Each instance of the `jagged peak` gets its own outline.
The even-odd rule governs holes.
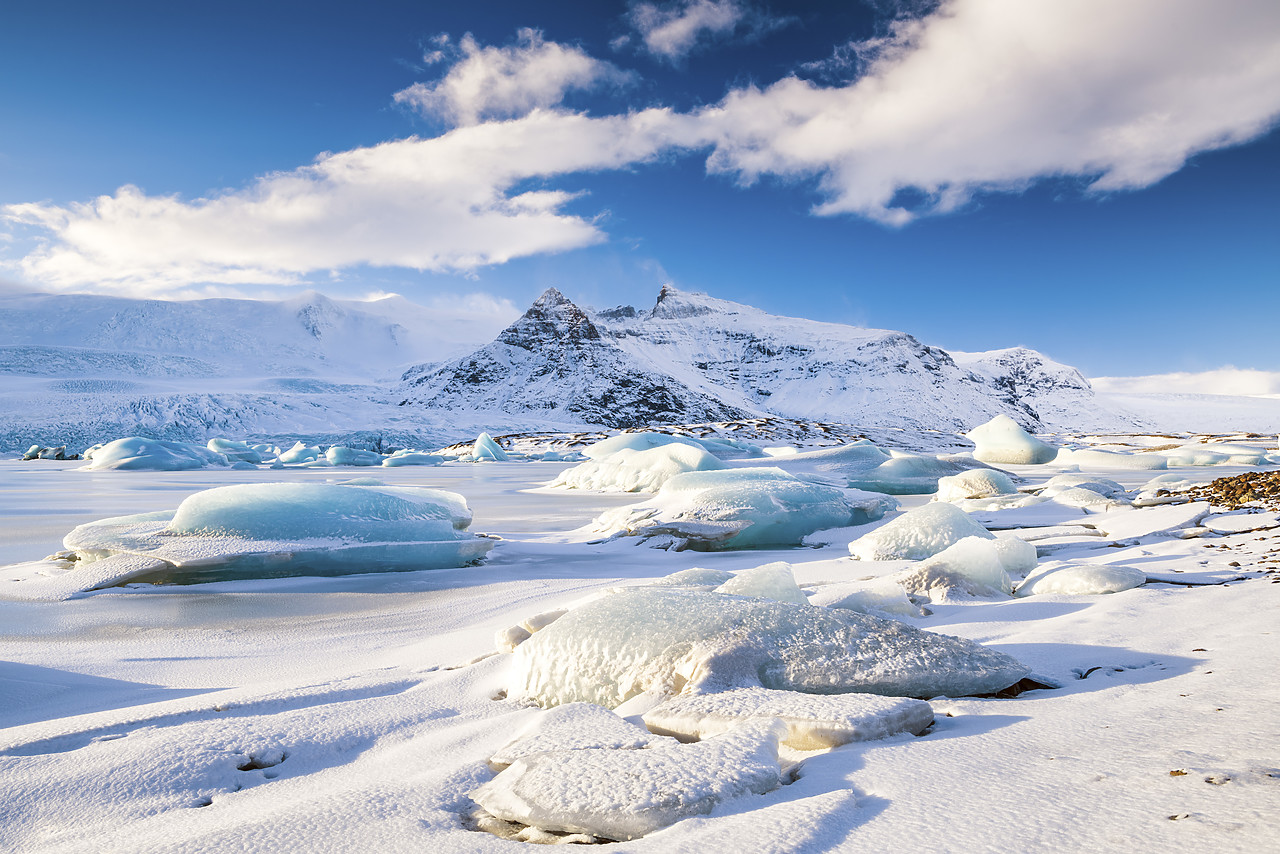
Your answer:
[[[653,308],[649,314],[650,318],[683,318],[710,314],[723,311],[725,306],[719,304],[732,305],[713,298],[703,293],[681,291],[669,283],[663,285]]]
[[[531,304],[524,314],[499,335],[499,340],[505,343],[531,349],[537,341],[600,339],[601,334],[584,311],[554,287],[549,287]]]

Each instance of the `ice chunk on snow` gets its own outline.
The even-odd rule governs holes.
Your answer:
[[[86,459],[90,460],[85,468],[92,470],[145,470],[178,471],[204,468],[211,465],[224,466],[229,465],[226,457],[205,447],[189,443],[151,439],[142,437],[127,437],[112,441],[86,452]]]
[[[772,455],[768,462],[796,475],[818,475],[840,485],[849,485],[850,479],[876,468],[891,459],[890,455],[867,440],[861,439],[844,445],[803,452]]]
[[[691,568],[662,577],[652,582],[653,586],[704,588],[710,590],[734,578],[734,574],[727,571],[721,570],[698,568]]]
[[[810,604],[831,608],[848,610],[891,618],[924,616],[922,609],[908,598],[902,585],[890,578],[878,578],[872,580],[837,583],[822,586],[809,597]]]
[[[997,692],[1015,683],[1029,671],[1011,657],[962,639],[930,633],[893,621],[853,612],[667,588],[629,587],[575,608],[515,649],[508,692],[512,698],[529,698],[546,707],[583,700],[612,708],[645,691],[671,694],[685,689],[720,690],[737,687],[762,687],[825,694],[856,692],[919,697]]]
[[[1168,468],[1168,459],[1156,453],[1129,453],[1096,449],[1084,449],[1074,450],[1063,448],[1058,453],[1053,462],[1060,464],[1078,465],[1082,470],[1099,469],[1160,470]]]
[[[932,598],[946,598],[955,593],[980,596],[1012,593],[1013,586],[996,546],[997,540],[978,537],[965,537],[941,552],[922,561],[916,566],[904,571],[895,578],[908,592],[928,595]]]
[[[953,502],[959,500],[983,498],[1017,494],[1017,488],[1009,474],[993,469],[971,469],[952,476],[944,476],[938,480],[938,489],[934,499],[938,501]]]
[[[624,448],[601,459],[591,460],[562,472],[550,485],[556,487],[628,492],[655,492],[674,476],[688,472],[717,470],[726,468],[724,464],[702,448],[691,444],[669,443],[641,451]]]
[[[299,440],[292,447],[279,455],[278,460],[284,464],[297,464],[315,461],[322,455],[319,446],[308,446]]]
[[[518,735],[491,757],[490,762],[496,766],[507,766],[520,759],[543,753],[567,750],[598,749],[630,750],[644,748],[670,741],[622,718],[601,706],[588,703],[570,703],[540,712]]]
[[[721,549],[799,545],[804,537],[821,529],[861,524],[878,519],[898,502],[888,496],[871,493],[852,493],[828,486],[804,482],[775,467],[685,473],[672,477],[650,501],[606,511],[592,523],[591,531],[610,536],[666,537],[680,548]]]
[[[1207,502],[1193,502],[1188,504],[1168,505],[1151,508],[1118,510],[1088,518],[1087,524],[1116,540],[1127,540],[1156,535],[1168,535],[1177,530],[1197,525],[1209,514],[1210,506]]]
[[[209,450],[226,456],[229,460],[249,463],[257,465],[263,463],[263,455],[259,450],[243,442],[239,442],[222,438],[213,438],[208,441],[207,446]]]
[[[436,466],[444,464],[444,456],[419,451],[407,450],[400,450],[385,458],[381,463],[383,467],[417,466],[421,465],[430,466]]]
[[[808,599],[796,583],[790,565],[784,562],[773,562],[742,571],[718,587],[715,592],[767,599],[796,604],[808,604]]]
[[[851,742],[875,740],[902,733],[920,734],[932,724],[934,717],[932,707],[922,700],[863,694],[816,695],[762,688],[741,688],[713,694],[677,695],[643,715],[644,722],[651,731],[687,740],[700,740],[727,732],[747,720],[766,718],[781,720],[788,727],[783,743],[796,750],[827,749]]]
[[[929,456],[910,454],[894,451],[890,459],[868,472],[848,477],[848,486],[897,495],[931,494],[937,491],[941,477],[954,475],[973,468],[975,460],[968,456]]]
[[[475,802],[499,818],[554,831],[579,832],[616,840],[632,840],[691,816],[708,813],[720,803],[749,794],[764,794],[781,784],[781,770],[778,759],[778,742],[787,728],[778,721],[753,722],[718,737],[673,748],[630,750],[591,749],[542,754],[519,760],[470,795]]]
[[[1111,497],[1090,487],[1086,485],[1066,487],[1054,492],[1050,499],[1053,503],[1082,510],[1091,510],[1099,512],[1129,505],[1129,501],[1121,497]]]
[[[481,432],[475,441],[472,450],[472,457],[478,461],[508,461],[510,457],[487,432]]]
[[[623,450],[634,451],[641,451],[672,444],[681,444],[692,447],[703,447],[692,439],[654,432],[631,432],[616,435],[592,444],[582,450],[583,455],[592,460],[603,460]]]
[[[326,451],[325,458],[332,466],[380,466],[383,461],[382,455],[376,452],[362,449],[354,449],[343,446],[332,446]]]
[[[1127,498],[1127,491],[1120,483],[1106,478],[1090,475],[1065,473],[1057,475],[1049,479],[1041,489],[1039,494],[1045,497],[1054,497],[1071,489],[1076,488],[1091,491],[1108,498],[1123,499]]]
[[[1025,576],[1028,572],[1035,568],[1038,562],[1036,547],[1016,534],[1006,533],[997,534],[994,544],[1002,565],[1009,574]]]
[[[1174,449],[1159,451],[1161,455],[1166,457],[1170,466],[1190,466],[1235,465],[1258,466],[1267,463],[1267,451],[1246,445],[1227,443],[1220,443],[1209,445],[1189,445]]]
[[[976,536],[990,539],[995,537],[963,511],[948,503],[934,502],[911,510],[888,523],[850,543],[849,551],[855,558],[873,561],[903,559],[919,560],[937,554],[965,537]]]
[[[1017,590],[1019,596],[1046,594],[1079,595],[1094,595],[1118,592],[1136,587],[1146,582],[1146,575],[1140,570],[1130,567],[1118,565],[1084,564],[1066,564],[1046,569],[1030,577]]]
[[[77,527],[64,538],[64,546],[78,553],[82,561],[92,561],[119,553],[144,555],[165,564],[143,580],[185,583],[236,578],[327,575],[464,566],[484,555],[494,543],[463,532],[472,517],[464,499],[457,494],[426,488],[299,483],[229,485],[197,493],[184,500],[176,510],[106,519]]]
[[[997,464],[1041,464],[1053,461],[1058,449],[1032,436],[1007,415],[999,415],[964,435],[976,444],[973,456],[980,461]]]

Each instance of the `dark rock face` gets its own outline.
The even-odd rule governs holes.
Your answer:
[[[748,413],[693,390],[668,375],[647,369],[607,340],[585,312],[554,289],[549,289],[516,321],[487,346],[466,357],[433,370],[406,373],[406,404],[446,410],[486,411],[606,425],[621,428],[660,423],[732,420]]]

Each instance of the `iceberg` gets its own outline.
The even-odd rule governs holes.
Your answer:
[[[943,502],[933,502],[911,510],[850,543],[849,551],[855,558],[872,561],[907,559],[918,560],[933,556],[966,537],[995,538],[992,534],[963,511],[951,504]]]
[[[414,466],[437,466],[444,464],[444,457],[436,454],[410,450],[400,450],[383,459],[381,465],[385,467]]]
[[[652,582],[650,586],[671,587],[685,587],[699,589],[711,590],[731,580],[735,577],[733,573],[722,570],[699,568],[692,568],[661,577]]]
[[[963,538],[937,554],[920,561],[918,565],[904,571],[895,578],[909,593],[924,594],[935,600],[948,598],[956,593],[973,596],[1010,595],[1014,588],[996,544],[997,540],[972,536]],[[1034,547],[1025,543],[1034,553]]]
[[[605,459],[621,451],[642,451],[673,444],[681,444],[686,446],[706,448],[692,439],[666,434],[646,431],[622,433],[594,443],[582,449],[582,454],[589,459],[596,460]]]
[[[592,522],[591,531],[609,536],[666,537],[661,542],[671,547],[710,550],[799,545],[803,538],[821,529],[863,524],[881,518],[885,512],[898,506],[895,499],[876,493],[853,493],[824,485],[804,482],[777,468],[744,468],[727,470],[690,472],[671,477],[649,501],[609,510]]]
[[[919,630],[905,624],[854,612],[670,588],[629,587],[577,607],[515,648],[507,694],[514,699],[528,699],[546,707],[582,701],[614,708],[630,698],[648,692],[659,694],[758,687],[818,694],[865,693],[917,698],[993,693],[1016,683],[1030,671],[1013,658],[969,641]]]
[[[487,432],[481,432],[475,441],[472,450],[472,458],[476,461],[508,461],[510,457]]]
[[[308,446],[298,440],[291,448],[281,453],[278,457],[278,461],[283,464],[298,464],[317,461],[322,454],[319,446]]]
[[[325,452],[325,458],[330,465],[337,466],[382,466],[383,459],[382,455],[372,451],[360,449],[354,449],[343,446],[332,446]]]
[[[1190,445],[1158,452],[1166,458],[1169,466],[1201,466],[1224,465],[1260,466],[1268,464],[1268,450],[1245,445],[1232,443],[1218,443],[1210,445]]]
[[[852,475],[847,479],[850,487],[898,495],[917,495],[936,493],[941,478],[956,475],[973,469],[974,458],[966,456],[926,456],[893,451],[891,458],[876,467],[858,475]]]
[[[923,609],[911,601],[903,587],[891,578],[877,578],[868,580],[830,584],[820,588],[808,599],[812,605],[854,611],[892,619],[904,617],[913,618],[925,615]]]
[[[346,484],[268,483],[219,487],[190,495],[176,510],[104,519],[74,528],[64,539],[64,547],[76,553],[78,567],[93,566],[93,562],[121,554],[142,556],[159,564],[146,574],[130,573],[129,580],[157,583],[194,583],[206,581],[302,575],[342,575],[369,572],[459,567],[476,561],[491,549],[494,541],[465,533],[472,516],[463,497],[436,489]],[[121,582],[98,577],[90,589]]]
[[[876,740],[903,733],[919,735],[934,722],[933,708],[923,700],[864,694],[816,695],[762,688],[740,688],[713,694],[677,695],[645,713],[643,719],[649,731],[690,741],[717,736],[751,720],[774,719],[782,721],[788,729],[782,743],[795,750],[830,749],[850,742]]]
[[[246,443],[222,438],[213,438],[208,441],[207,446],[209,450],[223,455],[232,461],[244,462],[256,465],[263,463],[264,457],[261,450]]]
[[[723,802],[750,794],[764,794],[783,783],[777,745],[787,727],[779,721],[756,721],[714,738],[691,745],[633,750],[588,749],[545,753],[518,760],[470,795],[473,800],[496,818],[552,831],[583,833],[614,840],[632,840],[691,816],[707,813]]]
[[[605,457],[590,460],[563,472],[549,485],[554,487],[626,492],[655,492],[673,477],[684,473],[725,469],[725,464],[698,445],[671,442],[658,445],[645,450],[636,450],[625,447]],[[659,434],[624,434],[642,436]]]
[[[87,450],[85,456],[88,463],[85,468],[91,470],[138,470],[179,471],[199,469],[211,466],[228,466],[228,460],[226,456],[199,445],[189,443],[151,439],[142,437],[124,437]]]
[[[986,463],[1026,465],[1042,464],[1054,461],[1059,449],[1034,437],[1007,415],[999,415],[963,435],[975,443],[974,458]]]

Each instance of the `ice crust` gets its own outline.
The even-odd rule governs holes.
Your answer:
[[[1059,449],[1034,437],[1007,415],[999,415],[965,434],[976,446],[972,456],[981,461],[996,464],[1041,464],[1053,461]]]
[[[864,694],[816,695],[762,688],[741,688],[713,694],[683,694],[671,698],[642,715],[649,731],[689,741],[714,737],[753,719],[778,719],[787,725],[783,744],[797,750],[827,749],[852,742],[876,740],[903,733],[920,734],[933,723],[933,708],[923,700]]]
[[[956,475],[973,468],[974,458],[961,455],[931,456],[901,453],[895,451],[889,460],[861,474],[850,476],[847,483],[851,487],[897,495],[915,495],[936,493],[941,478]]]
[[[472,799],[496,817],[548,830],[586,833],[612,840],[636,839],[687,817],[708,813],[720,803],[743,796],[771,791],[782,783],[777,747],[787,728],[779,721],[753,722],[718,737],[694,744],[668,748],[629,750],[590,749],[545,753],[518,760],[470,795]]]
[[[650,501],[609,510],[593,522],[591,531],[609,536],[665,537],[679,547],[709,550],[799,545],[804,538],[818,530],[864,524],[881,518],[885,512],[898,506],[895,499],[876,493],[853,493],[828,486],[805,482],[775,467],[692,472],[673,476]]]
[[[1119,565],[1087,564],[1074,563],[1048,568],[1029,577],[1016,591],[1019,596],[1052,594],[1069,595],[1097,595],[1124,591],[1144,584],[1147,579],[1145,573],[1135,568]]]
[[[672,478],[683,473],[724,469],[725,464],[698,445],[673,442],[638,451],[625,447],[604,457],[593,459],[562,472],[550,485],[554,487],[626,492],[655,492]]]
[[[909,599],[903,586],[891,578],[875,579],[824,585],[810,597],[810,603],[817,606],[854,611],[892,619],[921,617],[923,610]]]
[[[673,694],[683,690],[715,691],[741,687],[762,687],[818,694],[863,693],[917,697],[987,693],[1004,689],[1027,674],[1028,669],[1010,657],[962,639],[926,632],[904,624],[859,613],[677,589],[644,587],[621,590],[572,610],[515,649],[508,693],[512,698],[527,698],[547,707],[583,700],[612,708],[644,692]]]
[[[1074,450],[1062,447],[1053,461],[1058,464],[1079,466],[1081,470],[1101,469],[1162,470],[1168,468],[1169,460],[1157,453],[1129,453],[1092,448]]]
[[[205,468],[209,466],[228,466],[227,457],[203,446],[184,442],[159,440],[142,437],[124,437],[86,451],[85,458],[89,461],[85,468],[91,470],[131,470],[182,471]]]
[[[905,559],[918,560],[933,556],[962,539],[973,536],[991,539],[995,537],[962,510],[949,503],[934,502],[913,509],[850,543],[849,551],[855,558],[872,561]]]
[[[496,766],[507,766],[520,759],[543,753],[567,750],[598,749],[629,750],[645,748],[655,744],[669,743],[669,740],[623,718],[599,705],[587,703],[571,703],[542,711],[508,743],[491,757],[490,762]]]
[[[463,566],[485,555],[494,542],[464,532],[472,517],[463,497],[436,489],[345,484],[270,483],[225,486],[193,494],[173,510],[105,519],[76,527],[64,539],[64,547],[76,552],[84,564],[119,554],[137,554],[163,563],[154,572],[113,579],[86,575],[87,590],[131,580],[176,583],[299,575],[330,575]]]

